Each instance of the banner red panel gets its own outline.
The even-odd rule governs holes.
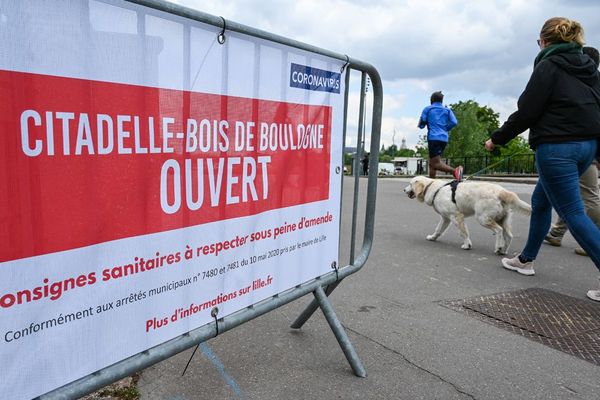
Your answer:
[[[4,190],[0,191],[0,262],[76,248],[117,239],[182,228],[215,221],[257,214],[265,211],[323,200],[329,198],[331,129],[331,108],[253,99],[7,71],[0,71],[0,181]]]

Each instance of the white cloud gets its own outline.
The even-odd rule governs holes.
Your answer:
[[[400,136],[405,135],[409,146],[416,144],[419,132],[414,126],[420,111],[427,103],[431,92],[442,89],[446,95],[446,103],[472,99],[499,112],[503,122],[515,109],[516,101],[531,74],[533,61],[539,50],[536,43],[543,21],[554,16],[563,16],[577,20],[585,27],[587,43],[600,47],[600,3],[595,1],[539,0],[506,0],[486,1],[464,0],[397,1],[337,0],[231,0],[226,2],[214,0],[177,0],[178,3],[237,22],[369,62],[377,68],[382,78],[385,98],[381,141],[387,145],[391,144],[394,127],[396,128],[396,145]],[[353,94],[351,104],[358,104],[358,95]],[[351,116],[350,128],[356,125]]]
[[[386,144],[386,147],[393,144],[400,148],[403,139],[406,141],[407,148],[415,148],[419,140],[419,137],[425,133],[425,132],[417,127],[418,117],[402,117],[398,118],[388,117],[384,117],[382,123],[382,132],[381,141]]]

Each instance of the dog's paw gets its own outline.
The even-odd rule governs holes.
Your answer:
[[[495,254],[498,255],[506,255],[507,253],[507,249],[503,248],[499,248],[495,250]]]
[[[436,241],[437,237],[434,235],[427,235],[426,238],[429,241]]]
[[[463,245],[461,245],[461,248],[465,250],[470,250],[472,248],[472,244],[470,241],[466,243],[463,243]]]

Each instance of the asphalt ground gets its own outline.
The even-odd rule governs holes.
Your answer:
[[[462,240],[453,225],[436,243],[424,239],[436,226],[438,218],[433,209],[406,196],[402,191],[409,179],[379,179],[378,188],[374,247],[364,268],[344,280],[329,298],[368,374],[367,378],[358,378],[353,373],[321,312],[317,311],[301,330],[288,328],[312,298],[307,296],[203,343],[195,354],[184,376],[183,371],[192,353],[190,349],[143,371],[138,384],[142,400],[249,399],[584,399],[600,399],[600,367],[542,344],[442,306],[439,302],[534,288],[543,288],[584,300],[587,290],[597,285],[598,271],[588,258],[573,254],[576,243],[568,233],[561,248],[544,245],[535,263],[536,276],[528,277],[503,269],[499,257],[493,253],[494,237],[471,217],[467,221],[474,247],[467,251],[460,248]],[[528,217],[516,214],[513,219],[513,242],[509,250],[511,255],[524,247],[528,228]],[[341,263],[347,263],[351,210],[343,208]],[[501,184],[529,202],[534,185],[505,181]],[[344,182],[344,202],[351,205],[353,180],[348,176]],[[359,210],[363,209],[367,179],[360,179],[361,199]],[[359,214],[362,225],[364,214]]]

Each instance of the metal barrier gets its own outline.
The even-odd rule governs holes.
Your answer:
[[[361,72],[361,93],[358,117],[357,148],[358,155],[355,160],[362,159],[366,133],[365,125],[367,83],[371,83],[373,100],[371,115],[369,170],[365,211],[364,235],[360,249],[356,250],[358,216],[359,168],[353,168],[354,186],[352,226],[349,263],[343,266],[333,263],[329,272],[313,278],[220,318],[217,306],[213,309],[212,316],[215,320],[199,327],[83,377],[38,397],[42,399],[75,398],[85,395],[174,355],[310,293],[314,294],[314,300],[291,326],[300,329],[317,308],[321,309],[355,374],[360,377],[365,377],[367,373],[335,313],[327,296],[338,286],[343,279],[356,272],[364,266],[371,250],[374,233],[374,221],[377,185],[378,157],[379,152],[383,96],[381,79],[376,69],[371,65],[344,55],[315,47],[194,10],[158,0],[131,0],[127,2],[118,2],[114,0],[101,0],[111,6],[129,8],[136,13],[145,12],[149,15],[160,17],[163,12],[175,17],[198,22],[216,27],[219,43],[225,42],[229,33],[234,32],[262,40],[266,43],[275,43],[341,61],[345,80],[343,128],[343,144],[346,140],[347,121],[349,117],[348,104],[350,70]],[[164,201],[167,211],[176,204],[166,194]],[[343,174],[339,172],[339,186],[342,187]],[[145,34],[144,28],[140,28],[136,35]],[[333,160],[343,166],[343,160]],[[190,43],[182,43],[184,49]],[[189,60],[183,68],[189,68]],[[338,230],[342,228],[339,221]]]
[[[518,154],[505,157],[497,156],[461,157],[444,158],[444,162],[449,165],[463,165],[465,175],[470,175],[475,173],[484,174],[498,174],[521,175],[526,175],[537,174],[535,162],[535,154]]]

